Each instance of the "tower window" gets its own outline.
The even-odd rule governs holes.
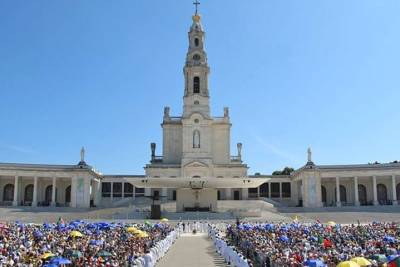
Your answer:
[[[194,103],[194,105],[199,105],[200,104],[198,100],[195,100]]]
[[[195,38],[194,42],[196,47],[200,46],[199,45],[199,39],[197,38]]]
[[[195,78],[194,76],[193,83],[193,92],[196,94],[200,93],[200,79],[197,75]]]

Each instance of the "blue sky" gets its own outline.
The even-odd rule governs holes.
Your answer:
[[[211,69],[210,84],[212,111],[215,116],[222,115],[224,106],[229,106],[233,125],[231,134],[232,152],[236,153],[236,142],[243,142],[243,158],[250,167],[249,173],[259,172],[268,174],[285,166],[301,167],[305,162],[307,146],[312,146],[314,153],[314,161],[318,164],[343,164],[393,161],[400,159],[400,15],[400,0],[339,0],[331,1],[309,0],[277,0],[219,1],[202,1],[200,11],[206,32],[206,48]],[[172,115],[180,115],[182,108],[183,82],[182,69],[188,44],[187,35],[193,11],[192,1],[172,0],[167,1],[121,0],[117,1],[101,0],[92,1],[70,0],[1,0],[0,5],[0,162],[17,162],[63,164],[78,163],[80,146],[85,145],[87,152],[87,162],[104,173],[127,174],[143,174],[143,166],[148,162],[150,154],[149,142],[156,141],[161,155],[161,124],[164,106],[170,106]]]

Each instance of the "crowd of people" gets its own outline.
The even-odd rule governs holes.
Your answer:
[[[172,227],[167,223],[162,222],[154,224],[147,222],[143,224],[107,223],[103,222],[97,223],[92,223],[81,221],[74,221],[67,224],[61,221],[51,224],[47,223],[43,224],[5,223],[0,224],[0,266],[50,266],[125,266],[135,266],[152,267],[165,253],[180,234],[180,226]]]
[[[238,222],[234,224],[229,224],[223,232],[210,225],[209,232],[213,239],[217,250],[231,266],[295,266],[343,266],[339,263],[353,261],[353,266],[400,266],[400,225],[395,223],[383,223],[377,222],[365,225],[358,224],[342,225],[332,222],[325,224],[318,222],[311,224],[305,224],[294,222],[289,224],[285,223],[274,224],[270,223],[242,223]]]

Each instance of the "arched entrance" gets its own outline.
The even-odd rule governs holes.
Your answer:
[[[50,185],[46,187],[45,194],[45,203],[47,204],[51,203],[52,199],[52,193],[53,187],[54,186]],[[57,201],[57,189],[56,187],[55,198]]]
[[[322,186],[321,184],[321,194],[322,202],[326,204],[327,202],[327,192],[325,186]]]
[[[71,186],[68,186],[65,191],[65,203],[70,203],[71,201]]]
[[[12,184],[8,184],[4,187],[3,194],[3,201],[13,201],[14,195],[14,185]]]
[[[24,196],[24,202],[31,202],[33,201],[33,197],[34,185],[32,184],[30,184],[25,187]]]
[[[387,196],[387,189],[385,185],[383,184],[378,184],[377,187],[377,196],[379,204],[384,205],[386,205],[388,201]]]
[[[346,187],[344,185],[340,185],[340,202],[345,203],[347,202]],[[337,203],[337,195],[336,191],[337,191],[335,187],[335,200]]]
[[[359,201],[360,205],[367,205],[367,198],[366,187],[364,185],[360,184],[358,184],[358,193]]]

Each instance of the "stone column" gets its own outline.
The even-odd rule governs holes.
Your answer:
[[[96,205],[98,207],[101,203],[101,185],[100,180],[93,180],[93,185],[92,192],[94,192],[94,205]]]
[[[339,207],[341,206],[340,195],[340,182],[339,177],[336,177],[336,206]]]
[[[282,182],[280,182],[279,185],[279,198],[282,199]]]
[[[124,189],[125,185],[125,184],[126,183],[122,181],[122,187],[121,191],[122,189],[121,196],[123,199],[125,195]]]
[[[151,194],[151,188],[145,188],[145,196],[149,197],[153,196]]]
[[[225,191],[225,199],[227,200],[231,200],[232,199],[231,192],[232,191],[231,188],[226,188]]]
[[[77,178],[75,177],[71,177],[71,198],[70,207],[76,208],[77,206],[77,197],[76,193],[77,194],[76,190],[77,184]]]
[[[51,206],[54,207],[56,206],[56,177],[53,177],[52,180],[52,197]]]
[[[111,203],[113,203],[113,182],[111,182],[111,190],[110,195]]]
[[[37,197],[38,181],[38,177],[36,176],[34,177],[34,181],[33,196],[32,207],[37,207]]]
[[[20,177],[16,176],[15,175],[14,186],[14,191],[13,202],[13,206],[18,206],[19,202],[18,204],[18,194],[19,188],[18,184],[19,180],[18,178]]]
[[[271,188],[271,184],[269,181],[268,186],[268,198],[272,199],[270,198],[272,198],[271,193],[272,192]]]
[[[257,198],[260,198],[260,187],[261,186],[257,187]]]
[[[242,200],[248,200],[248,188],[242,188]]]
[[[379,203],[377,199],[377,187],[376,176],[371,177],[373,178],[373,205],[379,205]]]
[[[355,198],[354,205],[356,206],[360,206],[359,198],[358,189],[358,177],[356,177],[358,176],[354,177],[354,194]]]
[[[394,205],[398,205],[397,197],[396,186],[396,176],[394,175],[392,175],[392,200],[393,198],[392,204]]]

